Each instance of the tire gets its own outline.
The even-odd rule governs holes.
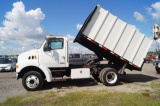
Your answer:
[[[159,69],[157,65],[155,68],[158,74],[159,72],[160,74],[160,67]]]
[[[107,86],[111,86],[115,85],[119,83],[119,78],[120,80],[118,72],[114,69],[112,68],[104,68],[103,71],[102,76],[102,80],[103,84]]]
[[[103,75],[104,71],[109,69],[110,68],[106,68],[102,69],[99,75],[99,78],[102,83],[103,83]]]
[[[10,72],[13,72],[13,68],[11,66]]]
[[[104,83],[103,82],[102,75],[104,71],[103,69],[102,69],[99,75],[100,82]]]
[[[22,82],[24,88],[28,91],[35,91],[41,89],[41,88],[43,85],[44,80],[43,79],[42,75],[38,72],[34,71],[29,71],[31,72],[27,72],[23,77]]]

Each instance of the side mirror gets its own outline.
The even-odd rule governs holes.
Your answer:
[[[46,39],[46,42],[43,49],[45,51],[50,51],[49,48],[48,43],[48,39],[46,37],[45,41]]]

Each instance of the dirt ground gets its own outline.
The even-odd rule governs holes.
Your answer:
[[[107,86],[107,87],[91,78],[90,79],[72,80],[61,81],[53,82],[49,83],[45,82],[44,86],[41,91],[47,91],[47,92],[51,91],[55,92],[59,91],[63,93],[62,94],[65,92],[72,92],[82,90],[104,90],[111,91],[130,92],[135,92],[148,91],[152,91],[153,88],[149,86],[152,82],[160,79],[160,74],[157,74],[154,67],[152,63],[148,64],[146,62],[146,65],[145,63],[141,72],[137,71],[132,71],[126,70],[127,75],[123,76],[121,76],[121,82],[119,85],[110,87],[111,86]],[[22,80],[21,79],[17,81],[16,78],[16,73],[14,72],[0,72],[0,102],[4,101],[7,98],[22,95],[24,95],[28,92],[23,88],[22,84]]]

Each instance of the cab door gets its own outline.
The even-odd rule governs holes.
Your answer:
[[[50,38],[48,39],[47,39],[46,43],[45,43],[43,51],[44,51],[43,54],[42,59],[43,57],[43,64],[48,67],[50,68],[63,67],[67,67],[67,62],[68,64],[67,57],[68,59],[67,54],[67,42],[65,38]]]

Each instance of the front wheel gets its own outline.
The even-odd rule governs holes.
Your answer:
[[[118,72],[114,69],[112,68],[105,68],[103,71],[102,76],[102,80],[103,84],[107,86],[111,86],[115,85],[119,83],[119,78],[120,80]]]
[[[13,72],[13,68],[11,66],[10,72]]]
[[[23,77],[22,82],[23,86],[26,90],[31,91],[39,90],[43,85],[44,80],[43,79],[42,75],[38,72],[34,71],[29,71],[31,72],[27,72]]]

